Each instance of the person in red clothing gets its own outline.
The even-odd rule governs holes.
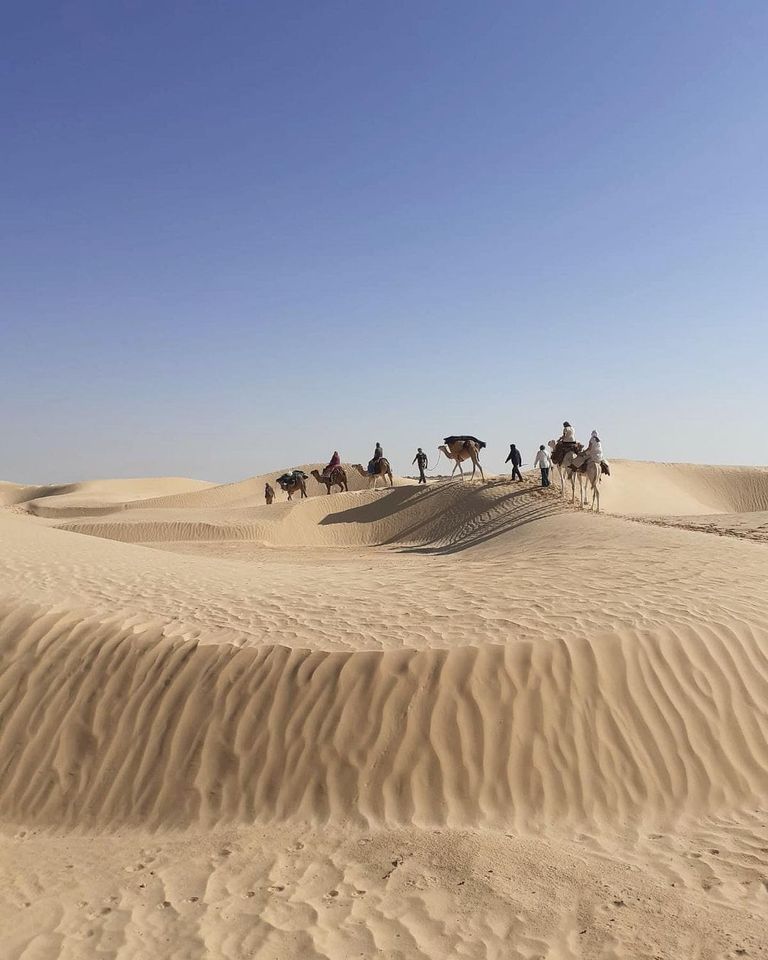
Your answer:
[[[340,466],[341,462],[340,457],[338,451],[334,451],[332,458],[323,471],[323,476],[330,476],[330,475],[334,468]]]

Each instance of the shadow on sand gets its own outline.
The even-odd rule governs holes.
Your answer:
[[[455,553],[480,545],[528,524],[568,510],[555,492],[544,492],[534,483],[526,482],[519,484],[506,479],[498,479],[469,485],[461,481],[445,481],[425,487],[398,487],[387,490],[383,496],[375,501],[327,516],[320,521],[321,525],[344,523],[370,524],[386,520],[413,508],[418,510],[419,519],[398,529],[397,533],[380,541],[380,545],[398,546],[398,552],[437,555]],[[455,506],[461,511],[454,528],[450,530],[450,513]],[[481,495],[490,491],[497,491],[497,496],[490,501]],[[540,500],[530,503],[529,499],[538,493]],[[506,487],[509,492],[498,495]]]

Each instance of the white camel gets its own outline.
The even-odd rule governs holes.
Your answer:
[[[565,453],[561,464],[552,463],[556,470],[560,483],[560,492],[561,496],[565,496],[565,484],[566,478],[571,487],[572,493],[572,503],[575,503],[576,472],[571,468],[578,454],[576,451],[570,450]],[[558,443],[556,440],[550,440],[548,444],[550,451],[550,460]]]
[[[583,472],[579,471],[578,475],[579,479],[581,507],[586,506],[586,501],[587,487],[591,488],[592,493],[591,504],[591,510],[600,513],[600,494],[599,490],[602,476],[602,468],[600,462],[591,459],[586,462]],[[571,471],[575,473],[577,468],[571,466]]]
[[[574,465],[578,457],[584,455],[580,445],[579,452],[567,451],[561,464],[556,465],[560,479],[561,495],[565,493],[565,478],[570,483],[572,491],[572,504],[576,502],[575,492],[577,479],[579,487],[579,504],[582,508],[586,506],[588,489],[592,491],[591,509],[596,512],[600,512],[600,499],[599,490],[602,474],[602,468],[600,462],[589,459],[581,470]],[[557,442],[553,440],[548,443],[552,452],[553,452]]]

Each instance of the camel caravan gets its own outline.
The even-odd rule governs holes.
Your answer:
[[[602,453],[602,442],[594,429],[586,446],[576,440],[574,428],[565,420],[560,439],[548,441],[549,453],[542,443],[535,457],[534,467],[540,469],[542,489],[550,486],[549,475],[551,468],[555,468],[559,480],[561,497],[566,495],[566,486],[570,486],[572,503],[576,504],[576,488],[578,483],[580,507],[585,507],[591,492],[590,508],[598,513],[600,509],[600,484],[603,476],[610,476],[610,468]],[[453,463],[452,479],[458,469],[461,479],[466,476],[462,464],[469,462],[472,466],[471,479],[479,472],[481,480],[486,481],[479,456],[486,443],[471,435],[450,435],[438,447],[438,463],[441,455]],[[381,444],[377,442],[373,456],[366,467],[359,463],[352,464],[350,468],[369,481],[369,488],[376,490],[378,478],[382,479],[384,486],[394,487],[394,478],[389,460],[385,458]],[[325,487],[329,496],[336,488],[340,492],[349,492],[347,468],[342,464],[338,451],[334,451],[330,461],[322,470],[313,469],[310,474],[318,484]],[[302,470],[296,469],[279,476],[275,481],[290,501],[297,492],[302,500],[308,496],[306,483],[309,478]],[[510,453],[505,462],[512,462],[512,479],[524,482],[519,470],[521,455],[514,444],[510,444]],[[420,447],[413,462],[419,464],[419,483],[426,483],[425,469],[429,469],[427,456]],[[265,502],[270,506],[275,500],[275,492],[270,483],[265,484]]]

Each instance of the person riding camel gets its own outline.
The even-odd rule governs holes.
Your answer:
[[[586,458],[595,462],[602,462],[603,458],[602,445],[599,437],[596,431],[594,429],[591,433],[590,438],[586,452]]]
[[[563,421],[563,431],[554,448],[551,459],[553,463],[558,465],[562,463],[566,453],[569,451],[575,451],[579,448],[575,438],[575,431],[572,425],[567,421]]]
[[[376,474],[378,463],[383,457],[383,450],[380,442],[376,442],[373,458],[369,461],[368,468],[368,473],[372,475]]]
[[[591,433],[589,442],[585,450],[579,454],[574,461],[574,466],[577,470],[583,465],[589,462],[593,462],[600,465],[602,473],[610,475],[610,471],[608,465],[604,459],[603,454],[602,443],[597,433],[594,429]]]
[[[339,455],[338,451],[334,451],[330,461],[326,466],[322,472],[322,476],[329,477],[335,468],[341,465],[340,455]]]

